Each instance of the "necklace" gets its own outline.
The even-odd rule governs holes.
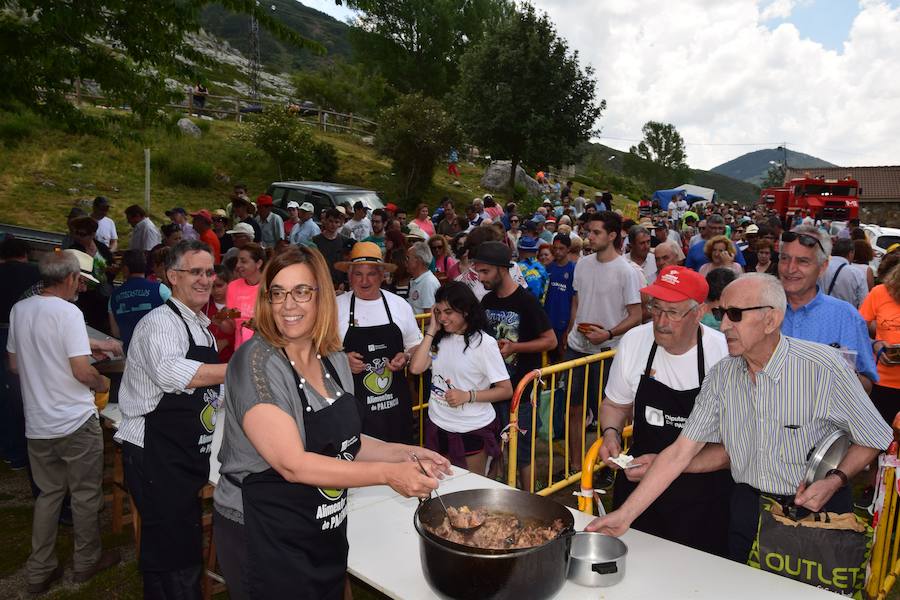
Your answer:
[[[282,349],[284,354],[293,369],[297,372],[299,379],[298,390],[302,391],[304,389],[306,382],[306,378],[295,368],[297,363],[288,356],[286,349]],[[326,394],[327,394],[328,385],[328,381],[331,380],[331,375],[327,369],[324,369],[324,373]],[[322,355],[317,353],[316,355],[316,359],[319,363],[319,369],[323,368],[321,365]],[[305,411],[307,412],[311,412],[311,407],[307,404]],[[324,395],[326,401],[331,402],[334,400]]]

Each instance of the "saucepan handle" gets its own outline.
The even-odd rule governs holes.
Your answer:
[[[613,561],[614,562],[596,563],[592,564],[592,571],[599,574],[603,575],[610,574],[614,574],[618,572],[617,564]]]

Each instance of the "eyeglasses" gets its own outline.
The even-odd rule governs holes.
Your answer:
[[[216,273],[214,269],[191,268],[193,269],[173,269],[174,271],[179,272],[183,272],[188,273],[191,277],[198,278],[205,276],[210,279],[216,279]]]
[[[718,307],[711,310],[712,315],[719,321],[722,321],[726,315],[732,323],[736,323],[741,321],[745,311],[764,309],[772,309],[775,307],[768,305],[763,306],[758,306],[742,308],[733,307],[725,308]]]
[[[306,285],[299,285],[288,291],[279,287],[272,288],[268,291],[267,298],[270,304],[280,304],[285,302],[288,295],[290,295],[296,303],[307,303],[312,299],[313,293],[319,290],[319,288]]]
[[[653,317],[658,317],[664,314],[668,320],[672,322],[681,322],[687,314],[699,307],[699,305],[696,305],[684,311],[678,311],[660,308],[655,302],[648,303],[648,309]]]
[[[797,233],[789,231],[784,231],[781,236],[781,241],[787,243],[795,241],[799,241],[800,244],[806,247],[812,247],[817,245],[822,252],[827,255],[823,246],[818,238],[812,235],[803,233]]]

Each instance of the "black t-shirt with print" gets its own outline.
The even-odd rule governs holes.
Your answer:
[[[498,341],[504,339],[516,342],[527,342],[536,339],[544,332],[551,329],[551,324],[547,315],[533,294],[518,285],[516,291],[507,297],[501,298],[494,291],[490,291],[482,300],[482,305],[485,310],[493,335]],[[514,388],[524,375],[530,371],[541,367],[541,352],[511,355],[506,361],[512,384]]]

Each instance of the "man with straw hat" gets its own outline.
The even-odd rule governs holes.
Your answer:
[[[380,288],[385,271],[392,272],[397,266],[383,261],[380,248],[372,242],[357,242],[353,247],[348,261],[336,262],[335,268],[348,274],[351,292],[337,297],[339,329],[354,377],[354,395],[363,407],[363,433],[388,442],[410,443],[412,437],[411,420],[411,399],[405,371],[412,349],[423,340],[411,307],[403,298]]]

